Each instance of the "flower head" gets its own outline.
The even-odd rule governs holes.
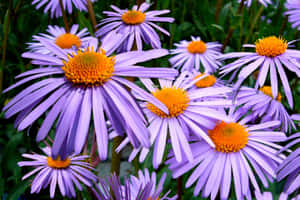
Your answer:
[[[288,11],[287,10],[284,14],[289,16],[289,21],[292,25],[292,28],[298,28],[296,29],[300,30],[300,22],[299,24],[300,18],[300,14],[299,16],[300,10],[300,5],[299,0],[287,0],[285,4],[285,6]]]

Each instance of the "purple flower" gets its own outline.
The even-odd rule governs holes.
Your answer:
[[[284,107],[281,102],[282,95],[279,92],[275,99],[272,94],[272,90],[270,86],[264,86],[258,91],[255,89],[246,87],[242,87],[239,91],[237,95],[237,105],[242,105],[248,113],[251,109],[251,115],[255,118],[259,118],[263,122],[275,120],[279,120],[281,122],[280,126],[282,131],[287,133],[291,132],[292,128],[296,129],[295,125],[291,117]]]
[[[34,35],[33,37],[33,41],[32,43],[28,43],[30,51],[32,52],[44,54],[50,54],[51,50],[47,49],[42,42],[45,40],[49,41],[51,43],[55,44],[67,52],[71,53],[75,47],[75,49],[82,48],[86,48],[91,40],[94,38],[89,35],[87,28],[85,28],[78,32],[79,25],[76,24],[71,27],[70,32],[71,33],[66,33],[65,29],[63,27],[53,26],[49,25],[47,30],[48,34],[41,33],[38,35]]]
[[[298,28],[296,29],[300,30],[300,5],[299,0],[287,0],[286,4],[285,2],[285,7],[289,10],[283,14],[288,15],[289,15],[289,21],[292,25],[292,28]]]
[[[89,163],[85,162],[88,156],[78,156],[74,154],[68,156],[62,160],[60,157],[53,159],[51,155],[51,149],[48,147],[42,149],[46,156],[37,154],[22,154],[23,157],[28,158],[34,161],[27,161],[17,162],[20,167],[26,166],[30,166],[36,168],[24,176],[23,176],[22,180],[26,179],[34,174],[36,174],[32,182],[31,187],[31,193],[39,193],[42,188],[44,189],[50,185],[50,197],[54,198],[56,186],[58,185],[60,191],[62,195],[71,198],[75,198],[76,196],[74,185],[81,191],[82,189],[81,183],[91,188],[93,184],[98,178],[89,170],[94,170]]]
[[[250,184],[256,190],[260,191],[256,178],[260,179],[264,186],[268,188],[268,181],[272,181],[276,176],[275,169],[282,161],[285,156],[276,154],[280,146],[274,143],[286,140],[285,133],[272,131],[269,129],[279,124],[279,121],[273,121],[252,125],[247,124],[250,118],[240,118],[244,115],[237,110],[236,112],[232,107],[229,112],[229,122],[220,122],[216,123],[214,128],[208,131],[209,136],[215,144],[215,149],[208,145],[205,141],[197,139],[192,139],[191,149],[194,157],[194,161],[190,162],[185,158],[182,162],[178,163],[175,158],[176,152],[170,152],[170,159],[165,163],[170,164],[170,168],[174,179],[193,169],[193,172],[188,179],[185,187],[189,187],[197,181],[194,191],[194,195],[198,195],[202,190],[202,196],[206,198],[211,197],[211,199],[215,199],[219,191],[221,199],[228,199],[231,184],[234,184],[235,195],[238,200],[242,200],[246,197],[251,200]]]
[[[284,39],[273,36],[271,36],[258,40],[255,45],[249,44],[243,46],[248,47],[255,48],[256,52],[245,52],[227,53],[220,57],[221,60],[236,58],[240,58],[232,63],[226,65],[221,68],[221,73],[225,75],[231,72],[234,72],[230,79],[230,81],[238,74],[238,80],[236,84],[237,89],[241,85],[244,80],[257,70],[259,70],[259,72],[255,87],[256,88],[264,86],[267,78],[268,73],[270,70],[270,77],[273,97],[278,95],[278,79],[280,78],[283,85],[284,91],[287,98],[289,104],[292,109],[293,105],[293,100],[292,93],[290,88],[289,83],[284,67],[291,71],[296,73],[299,78],[300,76],[300,72],[299,68],[300,64],[300,51],[298,50],[288,49],[288,45],[292,42],[288,43]]]
[[[33,59],[32,63],[42,65],[50,65],[52,66],[31,70],[17,76],[17,78],[24,78],[5,90],[5,92],[30,81],[42,78],[44,79],[28,87],[12,99],[3,109],[6,113],[5,116],[10,117],[15,114],[19,113],[15,124],[20,131],[28,127],[42,115],[47,112],[47,115],[40,128],[37,135],[37,141],[44,139],[58,117],[56,132],[52,150],[52,154],[56,157],[59,153],[64,145],[67,145],[69,154],[74,151],[80,153],[86,140],[89,129],[90,122],[93,121],[98,148],[98,152],[101,159],[105,160],[107,156],[108,138],[105,115],[111,123],[114,129],[120,136],[126,132],[129,139],[133,146],[138,147],[140,144],[149,148],[149,135],[143,113],[133,98],[124,86],[126,86],[157,106],[165,112],[168,113],[167,107],[149,94],[131,82],[121,77],[166,78],[171,79],[177,75],[177,71],[172,69],[160,68],[147,68],[134,65],[137,63],[146,61],[169,54],[167,50],[160,49],[147,51],[134,51],[113,56],[109,56],[111,52],[110,48],[116,46],[113,41],[116,40],[117,35],[107,38],[109,42],[104,42],[99,50],[93,50],[97,48],[98,44],[90,44],[89,48],[84,50],[80,50],[69,55],[54,44],[44,39],[43,42],[48,49],[52,51],[55,56],[36,53],[23,53],[23,57]]]
[[[130,51],[134,45],[134,40],[136,43],[136,47],[139,51],[143,49],[143,42],[150,45],[154,48],[161,48],[161,44],[160,39],[158,35],[154,30],[156,29],[165,34],[169,36],[169,33],[164,29],[155,24],[154,22],[167,22],[172,23],[175,19],[168,17],[161,17],[158,15],[169,13],[169,10],[153,11],[145,12],[151,5],[147,3],[143,3],[138,9],[137,5],[133,6],[132,10],[122,10],[111,4],[111,8],[116,12],[110,11],[102,12],[109,17],[103,20],[98,26],[103,26],[97,31],[95,35],[102,38],[107,35],[110,35],[113,30],[123,35],[123,41],[118,49],[119,52]]]
[[[181,71],[187,70],[190,71],[193,69],[203,72],[208,73],[214,73],[219,67],[222,63],[216,59],[221,55],[222,55],[220,51],[222,45],[217,42],[210,42],[206,43],[201,40],[200,37],[195,37],[191,36],[192,41],[188,41],[184,40],[177,44],[175,43],[176,49],[171,50],[171,54],[175,55],[168,60],[172,65],[172,67],[177,68],[181,68]]]
[[[37,4],[36,7],[36,9],[38,9],[43,6],[45,5],[44,13],[48,12],[50,9],[52,19],[54,16],[57,17],[57,18],[62,16],[62,14],[60,5],[59,1],[61,0],[33,0],[32,3],[33,4]],[[78,9],[81,11],[87,11],[87,1],[85,0],[62,0],[64,10],[66,10],[69,12],[67,13],[72,13],[73,7],[73,5]],[[90,0],[93,2],[96,0]]]

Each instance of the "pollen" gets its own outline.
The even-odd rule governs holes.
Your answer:
[[[122,15],[122,21],[126,24],[133,25],[137,25],[143,23],[145,20],[145,14],[140,11],[135,10],[131,10],[126,12]]]
[[[204,88],[213,86],[216,82],[216,77],[212,75],[210,75],[206,76],[205,78],[203,78],[195,83],[195,86],[199,88]],[[206,74],[200,74],[194,77],[196,78],[193,79],[196,79]]]
[[[255,45],[257,54],[262,56],[273,57],[279,56],[285,52],[288,46],[288,42],[280,37],[270,36],[256,41]]]
[[[52,157],[47,157],[47,165],[52,168],[62,169],[66,168],[70,165],[71,161],[69,158],[65,159],[66,160],[61,160],[59,156],[57,156],[59,157],[54,160],[53,161]]]
[[[154,97],[161,101],[167,107],[169,111],[169,115],[168,115],[155,106],[153,104],[149,103],[146,105],[149,110],[153,113],[162,118],[169,117],[176,117],[183,113],[186,109],[188,107],[189,99],[187,92],[180,88],[172,87],[165,87],[160,90],[155,90],[157,91],[153,92]]]
[[[205,42],[204,42],[200,40],[201,41],[193,41],[188,44],[187,48],[188,52],[192,53],[193,54],[203,54],[206,50],[206,46]]]
[[[62,68],[65,73],[65,77],[71,82],[76,85],[81,85],[90,87],[94,86],[103,85],[107,81],[113,76],[115,60],[114,57],[108,57],[105,55],[105,51],[101,49],[97,52],[96,52],[91,49],[83,51],[78,51],[77,54],[73,53],[73,58],[68,54],[69,59],[68,62],[64,62],[64,66]]]
[[[81,39],[77,36],[73,34],[69,33],[64,33],[66,34],[63,34],[57,37],[55,41],[55,44],[59,46],[60,48],[65,49],[69,49],[73,47],[74,46],[76,46],[78,49],[81,45]]]
[[[274,97],[272,93],[272,88],[269,86],[264,86],[258,90],[260,90],[260,91],[264,93],[264,94],[269,96],[274,99]],[[276,98],[275,99],[280,102],[281,102],[282,96],[278,91],[278,94]]]
[[[215,126],[214,129],[208,131],[210,137],[214,143],[216,147],[216,151],[227,153],[237,152],[245,147],[248,142],[248,132],[244,127],[237,123],[231,123],[221,122]]]

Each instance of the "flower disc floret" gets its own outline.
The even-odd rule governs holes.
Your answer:
[[[82,42],[81,43],[81,39],[77,36],[73,34],[69,33],[64,33],[66,34],[63,34],[57,37],[55,41],[55,44],[59,46],[60,48],[65,49],[69,49],[73,47],[74,46],[76,46],[78,48],[80,47]]]
[[[269,86],[262,86],[264,87],[260,88],[260,91],[264,93],[264,94],[269,96],[274,99],[275,99],[280,102],[281,102],[282,96],[278,91],[278,94],[276,98],[274,98],[272,92],[272,88]]]
[[[52,168],[59,169],[64,169],[68,167],[69,167],[70,163],[71,165],[71,160],[68,158],[64,159],[66,160],[61,160],[59,156],[54,160],[53,161],[52,157],[47,157],[47,165]]]
[[[260,56],[274,57],[278,56],[284,53],[286,50],[288,46],[288,43],[284,39],[273,36],[271,36],[258,40],[255,44],[255,46],[257,54],[262,55]]]
[[[69,57],[69,61],[64,63],[63,69],[65,73],[65,77],[71,82],[76,85],[93,86],[103,85],[107,81],[113,76],[115,60],[114,57],[107,57],[104,50],[99,49],[98,53],[94,51],[90,49],[84,52],[78,51],[77,55],[73,53],[73,57]]]
[[[214,143],[216,147],[216,151],[227,153],[237,152],[245,147],[248,142],[248,131],[241,125],[237,123],[233,123],[233,122],[229,123],[223,122],[221,122],[215,126],[214,129],[208,131],[210,137]]]
[[[201,41],[193,41],[188,44],[187,48],[188,52],[192,53],[193,54],[203,54],[206,50],[206,45],[203,41],[199,40]]]
[[[211,75],[209,75],[205,77],[195,83],[195,86],[199,88],[204,88],[213,86],[216,82],[216,80],[217,80],[215,76]],[[193,79],[196,79],[206,74],[200,74],[194,77],[196,78]]]
[[[122,15],[122,20],[125,24],[134,25],[140,24],[144,22],[145,20],[145,14],[140,11],[135,10],[131,10],[126,12]]]
[[[166,117],[176,117],[183,113],[186,109],[188,107],[189,99],[187,92],[180,88],[172,87],[166,87],[159,90],[155,90],[157,91],[153,92],[154,97],[161,101],[161,102],[165,104],[169,111],[169,115],[168,115],[152,104],[150,103],[147,104],[147,108],[153,113],[163,118]]]

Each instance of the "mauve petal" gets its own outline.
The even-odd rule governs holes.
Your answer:
[[[153,160],[153,166],[156,170],[157,169],[162,161],[163,155],[165,151],[164,150],[166,145],[167,133],[167,121],[164,119],[161,127],[160,130],[158,137],[154,145]]]

